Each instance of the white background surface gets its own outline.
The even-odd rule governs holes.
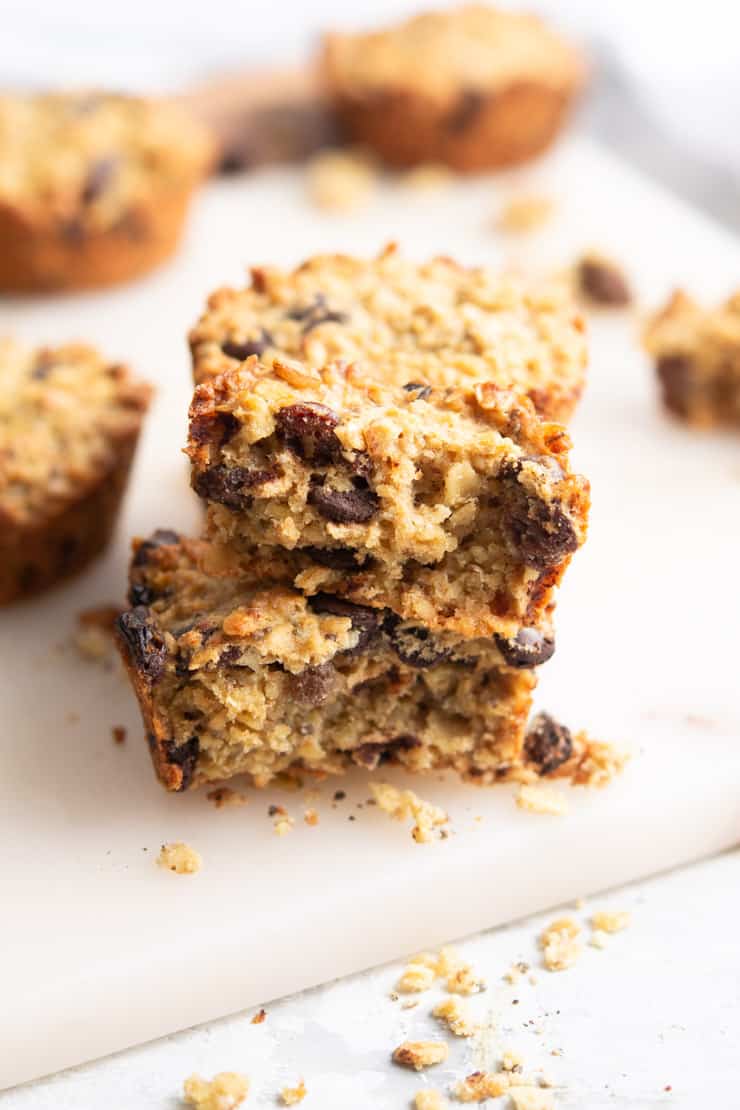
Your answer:
[[[128,534],[195,520],[179,455],[188,385],[183,335],[207,290],[224,280],[239,280],[241,263],[269,258],[287,261],[332,245],[368,252],[394,233],[418,256],[451,249],[463,260],[498,263],[510,252],[531,266],[563,263],[592,241],[628,260],[642,299],[654,303],[679,279],[713,297],[729,289],[740,267],[738,244],[584,144],[573,143],[524,177],[560,200],[559,220],[527,246],[498,240],[490,229],[492,213],[516,179],[478,180],[434,199],[389,187],[362,219],[322,217],[306,206],[300,178],[278,173],[213,186],[201,204],[177,264],[139,285],[109,294],[10,307],[1,321],[30,338],[84,334],[132,361],[161,385],[117,547],[81,584],[4,621],[6,670],[21,717],[6,720],[2,739],[18,778],[5,778],[4,926],[16,940],[3,946],[1,1038],[7,1075],[33,1057],[38,1068],[123,1044],[254,1001],[600,887],[738,840],[740,771],[736,693],[737,592],[727,591],[727,573],[737,562],[737,445],[733,437],[694,435],[663,418],[655,402],[651,373],[634,346],[635,319],[623,316],[595,321],[591,387],[573,428],[578,461],[595,485],[592,536],[568,576],[559,617],[558,654],[542,675],[542,702],[571,722],[635,743],[638,755],[623,781],[601,796],[580,797],[571,815],[554,824],[515,811],[508,790],[482,792],[431,782],[422,792],[449,806],[456,836],[422,849],[377,812],[361,813],[354,825],[322,805],[322,823],[278,841],[264,812],[273,792],[244,809],[215,814],[201,797],[167,798],[152,780],[131,699],[114,674],[96,674],[58,651],[79,608],[120,593]],[[412,1089],[407,1075],[375,1075],[389,1049],[386,1012],[372,1009],[380,979],[281,1006],[286,1025],[255,1031],[234,1021],[5,1097],[14,1110],[48,1095],[54,1106],[155,1105],[175,1093],[183,1070],[261,1069],[265,1106],[288,1065],[358,1105],[398,1105]],[[717,934],[702,932],[672,948],[671,976],[684,958],[691,986],[681,1004],[636,993],[622,937],[614,939],[611,979],[570,1007],[556,1035],[572,1039],[575,1068],[565,1077],[567,1105],[599,1105],[578,1091],[581,1059],[592,1089],[620,1080],[622,1104],[642,1106],[673,1080],[654,1071],[657,1057],[680,1069],[686,1089],[699,1081],[679,1037],[675,1057],[647,1048],[680,1023],[720,1039],[716,1010],[695,988],[714,966]],[[682,913],[734,918],[738,907],[732,859],[676,881],[679,895],[656,896],[650,945],[629,934],[633,960],[653,974],[660,929],[678,931]],[[180,836],[202,848],[207,867],[193,880],[155,870],[151,859],[161,841]],[[723,951],[722,1028],[737,1031],[738,955],[728,945]],[[479,942],[489,977],[500,975],[506,933]],[[114,749],[109,729],[119,722],[130,726],[127,746]],[[529,926],[504,965],[532,947]],[[315,1005],[326,1007],[322,1023],[301,1028]],[[354,1073],[350,1086],[332,1085],[341,1070]],[[590,1069],[609,1057],[607,1079]],[[632,1059],[624,1075],[613,1053]],[[702,589],[685,590],[687,570]],[[321,1094],[314,1106],[342,1105]],[[302,804],[279,796],[300,817]],[[554,993],[542,1006],[558,1008]]]

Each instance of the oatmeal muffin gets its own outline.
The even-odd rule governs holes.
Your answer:
[[[307,593],[331,592],[362,604],[390,608],[404,618],[467,636],[515,636],[521,627],[540,623],[574,551],[585,541],[589,500],[587,481],[569,471],[568,439],[561,425],[541,421],[529,400],[489,382],[433,388],[416,379],[414,359],[407,368],[397,359],[398,385],[369,381],[357,366],[338,361],[320,371],[275,360],[268,368],[253,357],[239,367],[197,387],[191,408],[188,450],[194,490],[209,503],[209,535],[246,556],[278,546],[291,554],[295,585]]]
[[[525,727],[535,680],[532,669],[508,667],[496,641],[435,634],[379,609],[352,604],[326,592],[308,598],[280,577],[279,559],[243,565],[237,572],[223,569],[207,541],[184,539],[164,530],[135,545],[130,574],[129,609],[119,618],[118,633],[122,654],[139,701],[157,774],[167,789],[178,790],[244,773],[258,786],[265,786],[280,772],[338,773],[355,764],[373,770],[381,763],[394,762],[416,772],[448,768],[483,782],[507,778],[524,765],[536,773],[554,773],[573,753],[560,739],[558,750],[526,740]]]
[[[443,162],[460,171],[478,171],[522,162],[540,153],[555,139],[584,80],[584,65],[578,52],[533,16],[480,5],[466,6],[419,15],[397,27],[373,33],[328,35],[324,43],[323,70],[328,93],[349,138],[375,150],[392,166],[407,166],[428,162]]]
[[[56,291],[108,285],[143,275],[171,255],[178,244],[192,191],[207,171],[214,154],[211,138],[201,126],[165,103],[131,97],[99,93],[0,96],[0,292]]]
[[[703,308],[683,291],[676,291],[665,307],[650,320],[644,334],[645,347],[654,360],[664,404],[671,412],[692,425],[702,427],[717,425],[740,426],[740,291],[736,293],[716,309]]]
[[[133,379],[125,366],[108,363],[92,348],[80,345],[30,350],[9,340],[0,341],[0,499],[0,604],[34,594],[83,569],[106,546],[112,531],[151,392],[148,386]]]
[[[570,417],[584,387],[587,358],[585,324],[563,284],[531,285],[478,268],[466,268],[445,257],[418,264],[404,259],[392,244],[373,260],[337,255],[316,255],[291,272],[274,267],[253,268],[250,285],[243,289],[222,288],[210,296],[206,311],[190,335],[195,381],[202,382],[256,354],[267,365],[274,358],[300,361],[302,365],[317,369],[335,361],[355,364],[359,373],[400,386],[410,382],[441,388],[486,381],[527,394],[543,417],[564,422]]]

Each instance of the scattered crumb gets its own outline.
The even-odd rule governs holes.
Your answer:
[[[288,815],[288,811],[281,805],[273,804],[268,805],[268,817],[282,817]]]
[[[523,194],[511,198],[505,202],[497,218],[497,225],[499,229],[511,233],[526,233],[534,231],[545,224],[552,218],[555,208],[554,202],[549,198],[543,195],[529,194]]]
[[[520,1054],[512,1050],[507,1049],[502,1053],[501,1069],[506,1072],[521,1072],[523,1067],[523,1059]]]
[[[260,1024],[264,1022],[266,1018],[267,1014],[266,1010],[262,1008],[251,1018],[251,1024]]]
[[[406,1000],[401,1006],[401,1010],[408,1010],[416,1008],[419,1004],[418,1000]]]
[[[518,808],[537,814],[559,816],[565,815],[568,811],[568,805],[566,797],[552,788],[538,783],[521,785],[515,799]]]
[[[443,1042],[427,1041],[419,1041],[415,1042],[407,1041],[397,1047],[392,1054],[393,1063],[418,1070],[444,1062],[447,1058],[449,1053],[448,1045]]]
[[[400,185],[420,191],[437,191],[449,188],[454,178],[452,171],[447,166],[433,163],[428,163],[419,166],[403,174],[400,179]]]
[[[436,967],[420,963],[411,962],[404,970],[398,981],[396,989],[403,993],[412,993],[425,991],[431,988],[436,978]]]
[[[208,792],[206,796],[208,800],[212,802],[217,809],[234,806],[242,806],[247,804],[247,798],[239,792],[227,786],[223,786]]]
[[[594,913],[591,919],[592,927],[596,930],[611,934],[624,930],[630,925],[631,917],[630,913],[626,911],[613,912],[607,911],[599,911]]]
[[[432,1011],[433,1016],[443,1021],[454,1035],[467,1038],[473,1035],[477,1028],[471,1021],[464,1007],[458,999],[450,997],[443,1000]]]
[[[590,303],[606,307],[620,308],[629,305],[633,299],[628,281],[621,267],[613,261],[594,252],[588,252],[575,265],[575,281],[577,292]]]
[[[336,790],[333,796],[333,800],[336,802],[344,800],[347,796],[345,791],[341,790]]]
[[[509,1096],[512,1110],[555,1110],[552,1092],[536,1087],[519,1087],[509,1091]]]
[[[467,1076],[464,1080],[458,1082],[454,1090],[455,1096],[460,1102],[482,1102],[490,1098],[499,1098],[508,1092],[511,1078],[505,1073],[492,1073],[484,1071],[477,1071]]]
[[[190,874],[198,872],[202,866],[202,858],[198,852],[184,842],[170,842],[162,845],[156,862],[160,867],[168,869],[178,874]]]
[[[310,826],[315,826],[319,824],[319,816],[316,810],[312,808],[307,808],[304,813],[304,822]]]
[[[275,834],[282,837],[291,832],[295,824],[295,820],[289,816],[280,816],[274,823],[274,830]]]
[[[400,790],[386,783],[370,783],[370,787],[377,805],[385,812],[398,820],[413,819],[415,823],[412,832],[413,839],[418,843],[429,843],[433,838],[433,830],[438,827],[447,823],[449,819],[445,811],[429,802],[422,799],[412,790]]]
[[[297,1086],[293,1088],[286,1087],[281,1090],[280,1095],[283,1104],[287,1106],[295,1105],[300,1102],[305,1098],[307,1091],[304,1080],[301,1079]]]
[[[232,1110],[241,1105],[247,1096],[249,1089],[249,1081],[246,1076],[235,1072],[224,1072],[217,1074],[210,1082],[197,1075],[190,1076],[184,1083],[184,1098],[186,1103],[201,1110]]]
[[[516,984],[522,976],[529,972],[530,968],[529,964],[523,961],[518,961],[512,965],[504,975],[503,978],[512,985]]]
[[[78,625],[73,637],[74,643],[80,655],[87,660],[98,662],[107,662],[114,652],[115,642],[114,638],[115,622],[122,612],[121,606],[109,604],[95,607],[80,612],[77,617]]]
[[[556,920],[546,927],[540,936],[539,943],[543,950],[545,967],[551,971],[561,971],[573,966],[582,953],[582,947],[578,938],[580,931],[580,925],[573,918],[563,917]]]
[[[112,726],[112,733],[113,741],[117,744],[122,744],[126,741],[127,731],[124,726]]]
[[[623,771],[630,758],[630,753],[608,741],[600,741],[591,737],[585,730],[581,730],[573,737],[575,750],[582,753],[570,778],[571,784],[602,788],[608,784]]]
[[[440,1092],[434,1089],[427,1089],[416,1093],[414,1101],[414,1110],[444,1110],[448,1105]]]
[[[377,170],[372,161],[364,154],[347,150],[327,150],[320,153],[308,163],[307,178],[309,195],[314,204],[323,209],[344,212],[351,211],[366,205],[377,184]]]
[[[596,929],[598,930],[594,930],[589,940],[589,944],[593,947],[599,949],[604,949],[607,945],[607,934],[602,930]]]

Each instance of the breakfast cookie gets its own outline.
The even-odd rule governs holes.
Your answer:
[[[376,151],[392,166],[407,166],[431,162],[443,162],[460,171],[478,171],[522,162],[542,152],[560,131],[573,101],[584,82],[585,66],[578,52],[534,16],[473,4],[415,16],[397,27],[370,33],[327,35],[324,48],[323,71],[328,94],[349,138]]]
[[[178,245],[191,194],[216,155],[210,136],[200,125],[164,102],[88,91],[84,93],[0,96],[0,292],[60,291],[113,284],[142,275],[169,257]]]
[[[0,341],[0,374],[3,384],[0,403],[0,604],[36,593],[83,569],[106,546],[113,528],[151,392],[149,386],[133,379],[125,366],[107,362],[91,347],[72,344],[57,348],[28,349],[8,340]]]

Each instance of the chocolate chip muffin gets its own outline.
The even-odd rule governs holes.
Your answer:
[[[722,425],[740,427],[740,291],[716,308],[703,308],[683,291],[676,291],[665,306],[650,320],[644,334],[645,347],[654,360],[664,405],[675,415],[692,425],[699,427]]]
[[[556,284],[529,284],[479,268],[467,268],[446,257],[420,264],[404,259],[392,245],[371,261],[342,255],[317,255],[291,272],[272,266],[253,269],[251,284],[245,289],[222,288],[211,295],[206,311],[190,335],[195,380],[200,383],[256,354],[267,365],[273,358],[295,360],[308,367],[317,368],[339,361],[355,364],[359,375],[401,386],[411,383],[442,389],[485,381],[526,394],[543,417],[564,422],[570,417],[584,387],[587,358],[585,324],[564,286]]]
[[[280,772],[338,773],[355,764],[373,770],[381,763],[395,762],[417,772],[449,768],[484,783],[528,772],[552,774],[573,755],[562,739],[558,746],[525,738],[525,727],[535,680],[531,668],[507,666],[497,641],[434,634],[382,610],[354,604],[327,593],[306,597],[281,576],[280,560],[261,560],[227,571],[208,542],[184,539],[164,530],[135,545],[130,574],[129,609],[119,618],[118,633],[122,654],[140,704],[156,770],[164,786],[175,791],[244,773],[258,786],[265,786]]]
[[[325,82],[336,111],[350,139],[374,149],[392,166],[408,166],[426,162],[443,162],[460,171],[479,171],[522,162],[540,153],[555,139],[584,80],[584,65],[578,52],[534,16],[478,5],[466,6],[419,15],[396,27],[371,33],[328,35],[322,59]]]
[[[135,380],[124,365],[108,362],[91,347],[78,345],[30,350],[10,340],[0,341],[0,553],[0,604],[34,594],[82,570],[108,544],[151,393],[149,386]]]
[[[404,371],[399,358],[395,362],[404,384],[392,385],[367,379],[362,368],[338,361],[320,371],[275,360],[269,368],[253,357],[241,366],[197,387],[190,414],[189,453],[194,490],[209,503],[208,532],[232,551],[247,555],[277,547],[291,553],[295,585],[310,595],[327,591],[364,605],[388,607],[404,619],[467,636],[515,637],[523,627],[540,623],[574,551],[585,540],[589,499],[587,482],[568,470],[568,439],[560,425],[540,421],[530,401],[487,381],[459,387],[433,387],[416,380],[416,359]]]
[[[0,292],[58,291],[109,285],[142,275],[169,257],[177,247],[192,192],[215,156],[211,137],[199,125],[165,102],[95,92],[0,97]]]

